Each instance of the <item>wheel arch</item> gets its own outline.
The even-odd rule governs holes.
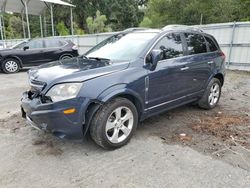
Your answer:
[[[8,56],[4,57],[4,58],[3,62],[4,61],[7,59],[16,59],[19,63],[21,68],[23,68],[23,64],[21,59],[17,56],[13,56],[12,55]]]
[[[132,90],[127,88],[122,88],[113,91],[109,93],[106,93],[106,95],[101,97],[102,98],[98,99],[104,103],[106,103],[113,99],[118,97],[125,98],[132,102],[135,106],[137,110],[139,119],[140,119],[141,115],[142,115],[144,106],[143,105],[143,101],[139,94]]]
[[[215,78],[219,79],[220,82],[223,87],[224,81],[224,77],[222,73],[218,73],[214,75],[214,79]]]
[[[117,90],[116,90],[110,93],[105,96],[99,97],[98,100],[94,100],[88,104],[88,105],[85,116],[86,121],[85,122],[84,134],[86,134],[87,130],[89,127],[89,125],[94,115],[97,111],[103,104],[107,103],[111,100],[118,97],[125,98],[132,102],[135,106],[137,110],[138,114],[139,121],[143,113],[143,104],[142,100],[139,96],[139,95],[135,93],[136,92],[123,88],[125,89]]]

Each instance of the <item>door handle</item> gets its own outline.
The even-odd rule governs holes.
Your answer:
[[[179,70],[183,71],[188,70],[190,68],[188,67],[184,67]]]
[[[213,64],[215,62],[213,61],[209,61],[208,64]]]

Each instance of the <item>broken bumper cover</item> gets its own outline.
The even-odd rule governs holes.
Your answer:
[[[85,114],[89,101],[85,98],[81,97],[67,100],[54,103],[42,103],[40,98],[29,99],[27,92],[24,92],[21,101],[21,106],[22,116],[27,119],[27,122],[32,126],[36,128],[51,132],[56,136],[61,138],[74,139],[79,139],[83,138],[83,127],[85,123]],[[72,108],[76,109],[75,113],[69,114],[64,114],[63,111]]]

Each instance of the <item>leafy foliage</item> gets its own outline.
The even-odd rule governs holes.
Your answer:
[[[98,10],[97,9],[96,16],[96,17],[92,18],[94,17],[89,17],[86,19],[87,25],[89,32],[90,33],[97,33],[111,31],[113,30],[110,27],[106,26],[105,25],[105,21],[106,23],[107,19],[105,15],[101,15],[100,11]]]
[[[20,18],[16,16],[12,15],[14,16],[10,16],[7,25],[8,23],[8,25],[6,29],[6,37],[9,38],[20,38],[24,37],[22,35],[23,32],[22,31],[23,26],[22,28],[22,22]]]
[[[184,24],[188,25],[195,24],[200,24],[202,16],[202,24],[225,22],[239,21],[246,20],[250,20],[250,8],[246,8],[250,6],[250,0],[212,0],[208,1],[204,0],[149,0],[144,19],[141,24],[145,26],[152,27],[161,27],[170,24]]]
[[[56,29],[60,36],[67,35],[69,35],[69,31],[65,25],[64,22],[60,21],[62,22],[60,22],[56,25]]]

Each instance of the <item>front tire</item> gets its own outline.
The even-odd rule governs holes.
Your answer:
[[[213,78],[209,83],[202,97],[198,102],[199,107],[200,107],[204,109],[212,109],[218,104],[221,94],[221,83],[218,78]]]
[[[9,59],[4,60],[2,64],[2,69],[5,73],[9,74],[18,72],[20,69],[20,64],[18,60],[11,58],[7,58]]]
[[[136,108],[132,102],[127,99],[123,98],[115,98],[110,101],[102,106],[97,112],[91,122],[90,129],[90,134],[93,140],[100,146],[106,149],[115,149],[123,146],[128,143],[136,129],[138,122],[138,113]]]

